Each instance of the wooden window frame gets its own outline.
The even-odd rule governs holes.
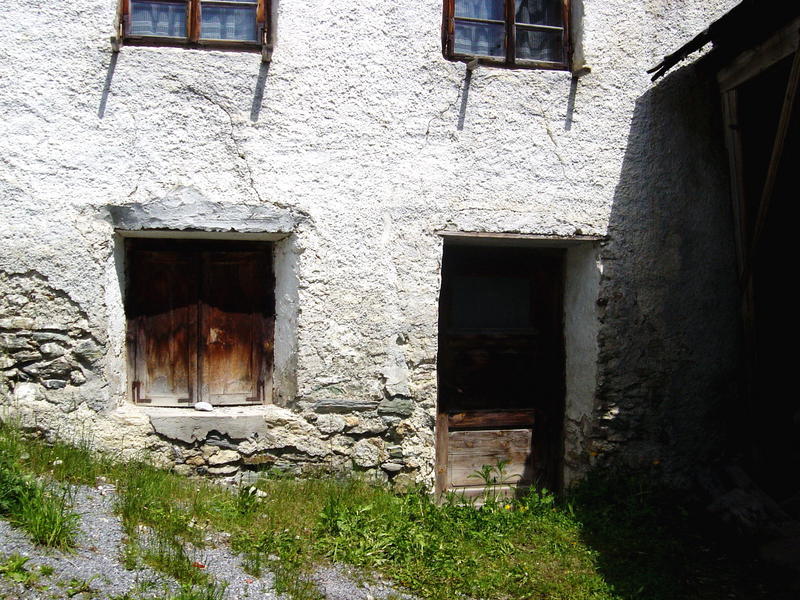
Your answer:
[[[516,49],[516,43],[515,0],[504,0],[505,13],[503,23],[505,27],[505,44],[506,52],[505,57],[493,57],[478,55],[461,54],[455,51],[455,20],[460,18],[455,16],[455,0],[443,0],[442,39],[442,50],[444,58],[453,62],[461,62],[506,68],[527,69],[571,70],[572,54],[573,48],[570,34],[571,24],[571,13],[570,0],[553,0],[561,3],[563,27],[558,29],[562,29],[562,44],[565,58],[565,62],[557,62],[523,59],[517,59],[515,55]],[[552,26],[536,25],[529,25],[526,29],[553,30]],[[481,22],[493,23],[494,21],[474,20]]]
[[[130,30],[131,0],[118,0],[117,13],[114,25],[114,35],[111,40],[113,51],[119,51],[123,44],[142,46],[159,46],[201,48],[221,50],[260,51],[264,62],[270,61],[276,40],[277,0],[251,0],[256,6],[256,22],[258,41],[204,39],[200,37],[202,4],[207,3],[217,3],[212,0],[178,0],[186,3],[187,11],[186,20],[187,26],[186,37],[180,38],[144,35],[131,35]],[[219,4],[228,4],[223,0],[219,0]],[[243,6],[248,6],[243,3],[234,3]]]

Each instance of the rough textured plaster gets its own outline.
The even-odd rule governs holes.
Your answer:
[[[607,266],[601,284],[600,403],[590,456],[615,455],[621,438],[645,462],[697,430],[684,427],[677,413],[719,398],[731,363],[729,347],[730,310],[717,302],[731,282],[720,166],[724,164],[707,123],[715,94],[699,85],[692,67],[652,91],[645,70],[735,4],[735,0],[584,1],[580,48],[592,72],[575,83],[568,73],[479,68],[466,82],[464,66],[440,58],[440,1],[280,3],[279,40],[270,68],[262,67],[258,54],[126,47],[114,58],[107,43],[117,0],[85,0],[64,4],[20,0],[0,8],[0,110],[0,268],[9,273],[37,272],[85,313],[88,332],[107,347],[104,368],[94,375],[95,397],[82,398],[72,386],[52,391],[24,385],[13,392],[19,411],[62,434],[90,427],[106,447],[167,449],[124,397],[124,319],[113,228],[107,206],[149,206],[190,193],[222,212],[247,206],[276,216],[276,227],[285,228],[289,214],[301,217],[285,257],[297,283],[279,283],[279,303],[294,307],[279,336],[287,341],[278,360],[296,373],[286,403],[322,400],[377,402],[402,391],[415,400],[415,413],[381,434],[379,425],[349,424],[355,431],[371,427],[420,466],[414,477],[429,478],[436,388],[435,357],[441,241],[435,230],[611,235],[599,258]],[[657,428],[665,417],[673,434],[664,442]],[[605,425],[614,414],[625,435]],[[346,439],[335,447],[349,453]]]
[[[596,301],[601,274],[597,244],[584,243],[567,249],[564,300],[564,328],[566,385],[565,389],[564,484],[569,487],[585,470],[588,459],[585,443],[593,419],[595,392],[597,377],[597,344],[598,326]]]

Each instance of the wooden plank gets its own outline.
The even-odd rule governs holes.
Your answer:
[[[452,413],[448,415],[448,422],[449,428],[454,429],[481,428],[487,429],[499,427],[510,427],[514,428],[527,427],[532,427],[534,423],[535,410],[508,410],[504,411],[475,411]]]
[[[435,430],[435,492],[438,498],[448,489],[447,477],[448,457],[448,419],[446,413],[438,413],[437,416]]]
[[[132,297],[129,328],[133,330],[135,352],[133,380],[139,382],[138,399],[154,405],[173,405],[190,402],[195,396],[196,363],[195,358],[197,323],[196,301],[197,293],[197,273],[191,257],[177,252],[133,251],[130,255],[130,286],[129,293]]]
[[[482,506],[487,498],[504,499],[511,499],[525,493],[530,486],[507,486],[468,486],[456,488],[450,491],[455,495],[456,500],[461,499],[464,504],[473,504],[476,506]]]
[[[481,430],[453,431],[449,432],[449,452],[451,456],[457,454],[474,454],[484,452],[529,452],[531,448],[532,434],[532,429],[512,429],[510,430]]]
[[[725,127],[725,138],[729,162],[729,172],[731,181],[732,201],[735,222],[734,227],[734,233],[737,256],[738,272],[742,273],[747,260],[746,254],[747,250],[747,208],[745,194],[741,134],[738,119],[738,102],[736,90],[731,90],[722,94],[723,116]]]
[[[530,483],[530,473],[529,469],[530,451],[489,451],[485,450],[469,454],[450,454],[448,462],[448,483],[450,487],[478,485],[482,483],[482,478],[478,475],[484,466],[496,467],[501,461],[507,461],[501,475],[495,468],[489,475],[497,479],[494,483],[508,485],[524,483]]]
[[[779,61],[798,49],[798,31],[800,27],[800,18],[797,18],[764,42],[743,52],[718,72],[717,78],[722,92],[734,89],[746,81],[760,74]]]

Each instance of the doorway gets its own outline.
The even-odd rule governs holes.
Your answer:
[[[126,301],[128,358],[133,402],[157,406],[183,406],[202,401],[215,405],[234,405],[266,402],[271,396],[274,328],[274,286],[271,244],[260,242],[130,239],[126,243],[127,274]]]
[[[563,300],[565,249],[445,243],[439,313],[437,452],[437,492],[453,491],[476,497],[484,491],[487,475],[499,493],[514,495],[534,485],[551,489],[560,488],[560,467],[563,448],[564,380]]]

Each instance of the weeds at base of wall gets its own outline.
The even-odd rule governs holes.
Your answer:
[[[33,541],[42,545],[62,549],[71,548],[78,531],[78,515],[71,511],[71,488],[68,484],[44,481],[29,473],[24,472],[16,459],[24,454],[25,443],[17,431],[9,430],[0,437],[0,515],[28,533]]]
[[[117,506],[127,537],[125,556],[128,566],[147,564],[175,578],[182,588],[163,595],[171,600],[221,600],[225,582],[214,581],[197,563],[195,554],[207,544],[229,539],[232,549],[242,555],[246,569],[255,574],[268,569],[275,575],[275,589],[295,600],[319,600],[322,596],[313,579],[315,567],[331,563],[354,565],[367,578],[386,578],[419,597],[443,600],[464,597],[492,599],[523,598],[585,600],[661,600],[727,597],[747,575],[747,570],[726,560],[696,531],[677,501],[643,477],[592,478],[568,499],[560,500],[545,491],[535,491],[509,500],[488,494],[480,508],[454,496],[439,505],[422,489],[401,496],[358,478],[300,480],[263,478],[253,486],[231,489],[205,480],[189,479],[140,463],[122,463],[93,458],[87,449],[39,442],[11,445],[14,433],[0,427],[0,444],[12,451],[12,459],[27,476],[51,477],[72,483],[94,484],[98,476],[117,484]],[[135,591],[114,600],[136,600]]]

